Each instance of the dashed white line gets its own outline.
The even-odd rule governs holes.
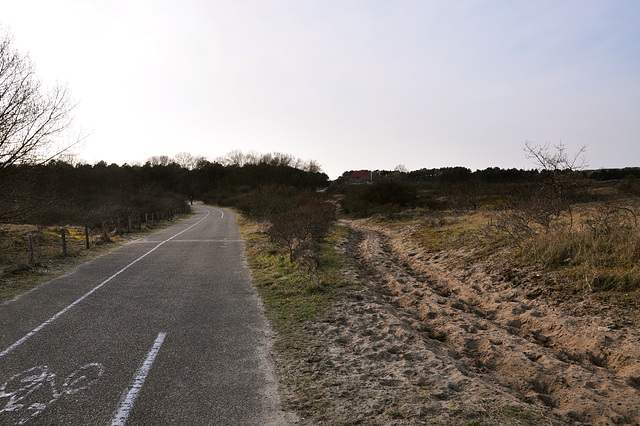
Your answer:
[[[138,258],[133,261],[117,272],[102,282],[82,296],[32,330],[0,353],[0,358],[4,357],[22,344],[31,337],[53,322],[69,310],[81,302],[110,281],[157,249],[164,244],[199,224],[211,214],[211,211],[207,209],[207,215],[194,224],[158,244],[153,248]]]
[[[155,359],[163,343],[167,333],[161,332],[158,335],[153,345],[146,358],[138,370],[129,388],[128,392],[124,395],[114,416],[111,423],[111,426],[124,426],[129,416],[138,395],[143,385]]]

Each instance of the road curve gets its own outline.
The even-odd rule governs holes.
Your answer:
[[[196,214],[187,220],[142,239],[133,242],[80,266],[67,275],[51,281],[18,298],[0,305],[0,424],[171,425],[280,425],[293,423],[294,416],[281,410],[273,368],[268,358],[270,329],[262,314],[260,301],[251,284],[244,253],[244,245],[233,213],[227,210],[194,205]]]

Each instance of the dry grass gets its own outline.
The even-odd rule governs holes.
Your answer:
[[[466,212],[415,210],[405,212],[394,217],[384,216],[373,217],[370,221],[391,230],[410,230],[409,235],[425,251],[434,253],[439,251],[469,248],[468,252],[474,255],[467,260],[472,261],[479,256],[486,256],[506,247],[515,261],[557,274],[567,282],[567,291],[587,291],[604,298],[636,306],[640,301],[640,209],[635,199],[621,197],[615,202],[599,202],[574,206],[571,211],[554,218],[548,227],[530,223],[525,230],[518,221],[521,217],[517,212],[482,209]],[[499,221],[503,221],[501,226],[496,226]]]
[[[537,234],[531,237],[536,246],[536,256],[541,259],[546,267],[563,272],[578,285],[582,285],[592,292],[607,293],[619,299],[631,300],[636,304],[640,295],[640,230],[637,219],[638,207],[633,203],[603,203],[581,206],[574,214],[574,223],[570,226],[560,223],[549,232]]]

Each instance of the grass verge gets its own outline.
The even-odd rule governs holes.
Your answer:
[[[306,390],[310,388],[309,384],[318,379],[301,365],[313,358],[314,351],[321,350],[324,344],[306,330],[305,325],[321,319],[337,300],[347,297],[356,284],[346,281],[342,276],[343,263],[346,259],[335,248],[346,243],[350,230],[344,226],[334,225],[325,240],[317,246],[315,267],[311,270],[303,260],[291,262],[287,254],[274,248],[260,224],[239,216],[238,222],[245,241],[248,261],[252,271],[253,281],[262,299],[266,316],[277,334],[274,344],[277,360],[277,366],[283,383],[292,394],[289,404],[304,417],[316,417],[328,409],[327,402]]]
[[[302,262],[291,262],[286,254],[274,248],[261,228],[260,224],[239,216],[238,222],[247,245],[247,255],[254,282],[262,298],[265,308],[265,314],[279,335],[276,345],[276,349],[297,351],[306,347],[303,325],[322,316],[335,300],[345,296],[348,291],[348,285],[341,277],[340,271],[342,259],[335,250],[335,246],[346,240],[349,230],[343,226],[335,226],[325,241],[318,246],[317,253],[319,264],[317,269],[311,270]]]

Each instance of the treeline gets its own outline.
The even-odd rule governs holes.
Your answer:
[[[555,186],[562,182],[565,199],[573,202],[594,201],[604,195],[594,193],[591,189],[596,182],[606,181],[622,192],[634,195],[640,195],[640,168],[609,169],[595,170],[579,170],[546,168],[529,170],[490,168],[474,171],[464,167],[448,167],[435,169],[423,169],[412,171],[375,171],[370,173],[370,178],[364,183],[354,184],[350,181],[354,171],[347,171],[331,185],[329,192],[340,196],[340,202],[344,213],[362,218],[376,213],[389,214],[396,213],[408,208],[423,207],[434,209],[451,209],[466,210],[486,206],[502,208],[531,202],[531,197],[539,197],[541,193],[558,190]]]
[[[153,175],[155,171],[144,167],[111,165],[101,162],[94,165],[82,164],[74,165],[60,161],[51,161],[45,164],[33,166],[20,165],[12,167],[5,171],[0,189],[0,222],[45,225],[78,225],[107,221],[120,217],[134,216],[140,214],[181,209],[185,202],[185,196],[170,187],[167,182],[158,182]]]
[[[45,225],[96,222],[154,212],[176,210],[188,200],[197,199],[212,204],[237,207],[251,215],[269,218],[315,203],[318,196],[310,196],[316,189],[329,187],[328,194],[336,195],[344,213],[355,216],[366,216],[377,213],[392,213],[412,207],[474,209],[484,205],[505,205],[546,189],[549,181],[557,181],[557,173],[570,177],[569,181],[584,183],[564,189],[576,200],[589,200],[593,195],[587,190],[588,182],[612,181],[620,190],[633,194],[640,194],[640,168],[608,169],[585,171],[542,169],[503,169],[496,167],[473,171],[464,167],[449,167],[433,169],[378,171],[370,173],[371,184],[352,185],[350,179],[354,172],[349,170],[332,183],[315,162],[301,160],[287,154],[276,153],[260,154],[234,151],[213,161],[186,153],[180,153],[174,158],[159,156],[149,158],[144,164],[132,165],[107,164],[102,161],[92,165],[56,160],[37,165],[18,164],[3,169],[0,178],[0,222],[28,223]]]
[[[486,183],[522,183],[535,181],[540,178],[540,175],[549,171],[534,169],[527,170],[514,168],[506,169],[494,167],[473,171],[467,167],[424,168],[412,171],[398,171],[380,170],[372,172],[374,181],[389,177],[415,184],[454,184],[472,181]],[[626,167],[628,168],[610,169],[588,170],[575,171],[581,176],[587,179],[599,181],[620,180],[632,178],[640,179],[640,167]],[[356,171],[346,171],[336,180],[334,184],[348,184],[351,175]]]
[[[304,163],[284,154],[268,154],[261,156],[242,157],[243,161],[238,163],[239,153],[211,162],[199,157],[195,163],[188,164],[162,157],[152,157],[143,165],[109,165],[102,161],[93,165],[54,161],[39,165],[14,165],[3,171],[0,183],[0,222],[27,223],[47,225],[54,224],[79,224],[102,221],[117,217],[124,217],[148,212],[174,210],[193,198],[220,205],[239,205],[262,187],[285,186],[301,191],[313,191],[319,186],[326,186],[328,178],[314,163]]]
[[[445,167],[429,169],[425,168],[412,171],[376,171],[372,173],[374,181],[386,178],[392,178],[410,183],[417,184],[439,183],[440,184],[452,184],[468,182],[472,180],[489,183],[518,183],[530,181],[538,176],[538,170],[506,169],[495,167],[474,171],[465,167]],[[334,182],[339,185],[349,183],[350,177],[355,171],[346,171]]]

